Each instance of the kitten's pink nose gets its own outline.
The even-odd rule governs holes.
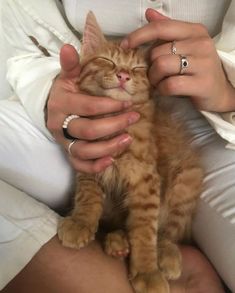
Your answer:
[[[130,80],[131,78],[130,79],[130,74],[124,71],[121,71],[116,74],[116,75],[118,79],[122,82],[126,82]]]

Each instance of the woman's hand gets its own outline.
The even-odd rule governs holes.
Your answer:
[[[131,143],[132,139],[124,130],[131,124],[136,122],[139,118],[139,114],[135,112],[125,112],[132,105],[128,102],[116,101],[106,97],[101,97],[89,96],[79,92],[77,82],[80,70],[79,57],[75,49],[69,45],[65,45],[61,50],[60,58],[61,60],[61,72],[54,82],[50,92],[47,107],[47,127],[58,142],[67,150],[71,140],[66,139],[63,135],[62,126],[65,119],[71,114],[75,114],[81,116],[81,118],[73,119],[69,124],[67,129],[69,134],[78,139],[71,148],[71,153],[70,160],[74,168],[79,171],[90,173],[94,173],[102,171],[108,166],[112,164],[115,154],[120,153]],[[93,116],[118,112],[126,110],[124,113],[109,118],[89,119]],[[117,133],[123,132],[110,140],[96,141],[94,140]]]
[[[153,48],[150,55],[151,65],[149,72],[149,78],[151,83],[156,87],[159,94],[164,96],[175,95],[189,96],[198,109],[203,110],[221,112],[235,110],[235,90],[227,79],[213,41],[204,26],[200,24],[190,23],[180,21],[172,20],[160,14],[151,8],[146,11],[146,17],[149,22],[146,26],[136,30],[123,40],[122,45],[125,48],[133,48],[148,42],[160,40],[164,41],[164,43]],[[180,74],[180,55],[186,56],[190,66],[184,69],[183,74]],[[172,42],[175,41],[176,54],[172,54]]]

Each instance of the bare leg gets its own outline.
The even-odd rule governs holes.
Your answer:
[[[171,293],[224,293],[224,288],[223,290],[222,284],[216,272],[210,263],[202,253],[198,250],[190,246],[181,246],[180,248],[182,255],[183,269],[181,277],[176,281],[171,281],[170,283],[171,289]]]
[[[54,237],[39,251],[31,261],[1,293],[66,293],[89,293],[93,292],[98,293],[133,293],[127,277],[126,269],[123,262],[115,259],[104,254],[99,245],[95,242],[91,243],[88,247],[78,250],[63,247],[59,242],[58,238]]]
[[[93,292],[98,293],[134,293],[128,281],[126,268],[123,262],[105,255],[98,244],[94,242],[87,247],[80,250],[66,248],[61,245],[56,236],[44,246],[31,261],[8,285],[1,293],[63,293],[89,293]],[[183,273],[179,280],[170,282],[171,289],[171,293],[224,293],[221,283],[216,273],[213,268],[204,256],[197,250],[189,246],[182,246],[181,249],[183,261]]]

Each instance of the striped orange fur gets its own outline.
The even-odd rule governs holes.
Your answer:
[[[123,153],[116,156],[114,164],[99,174],[77,174],[75,201],[71,215],[61,221],[58,234],[64,246],[80,248],[86,245],[95,238],[97,229],[102,223],[109,231],[104,244],[105,251],[113,256],[122,257],[129,254],[129,271],[133,287],[137,293],[169,292],[168,280],[178,278],[181,273],[181,257],[177,244],[183,241],[189,237],[191,222],[202,187],[203,173],[197,156],[190,146],[188,138],[180,122],[174,121],[168,109],[155,98],[147,77],[147,55],[143,49],[130,50],[126,51],[120,48],[118,43],[106,41],[93,15],[89,13],[87,20],[82,51],[82,69],[79,84],[80,89],[92,95],[108,96],[113,99],[132,100],[134,104],[133,108],[140,113],[141,117],[139,121],[125,130],[134,138],[131,146]],[[126,72],[130,78],[126,84],[125,92],[118,87],[117,73],[121,71]]]

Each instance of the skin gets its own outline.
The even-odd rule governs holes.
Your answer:
[[[161,95],[181,95],[188,96],[198,109],[221,112],[235,109],[235,91],[227,79],[214,45],[205,28],[201,25],[172,20],[163,16],[152,9],[148,9],[146,13],[148,24],[132,33],[123,41],[122,46],[133,48],[145,43],[158,40],[165,42],[151,50],[151,66],[149,72],[150,81]],[[61,129],[64,119],[72,113],[83,117],[70,121],[68,129],[69,134],[80,139],[71,148],[70,162],[77,171],[92,173],[101,171],[111,164],[116,154],[125,150],[130,144],[132,140],[127,134],[122,133],[129,125],[138,121],[139,117],[138,113],[131,111],[131,103],[115,101],[104,97],[92,97],[80,92],[76,85],[77,78],[80,72],[79,57],[74,48],[66,44],[61,51],[61,72],[54,82],[49,96],[47,111],[48,117],[47,126],[57,141],[67,150],[70,141],[64,138]],[[132,292],[127,280],[125,268],[122,263],[113,260],[103,255],[97,243],[80,251],[69,250],[59,245],[57,237],[45,245],[22,272],[10,284],[3,293],[26,292],[31,292],[37,288],[38,292],[76,292],[105,292],[103,287],[107,288],[107,292]],[[224,292],[219,279],[212,266],[200,252],[191,247],[182,247],[183,263],[183,274],[179,281],[171,283],[171,293],[184,292],[197,293],[201,292],[216,293]],[[179,53],[187,56],[190,66],[185,70],[183,75],[179,75]],[[115,113],[122,112],[114,117],[99,119],[90,119],[90,117],[101,114]],[[93,140],[117,132],[121,133],[110,140],[99,142]],[[177,55],[171,54],[172,40],[176,41]],[[97,273],[97,268],[104,270],[103,274]]]
[[[80,69],[79,57],[75,49],[70,45],[65,45],[62,49],[60,54],[61,64],[61,71],[52,86],[49,96],[47,107],[47,126],[57,141],[67,150],[68,146],[71,141],[64,138],[62,131],[62,124],[66,117],[72,113],[83,117],[73,120],[69,123],[68,130],[69,134],[80,139],[71,147],[72,156],[70,156],[70,160],[73,166],[76,170],[90,173],[99,172],[109,166],[113,161],[113,157],[117,152],[121,152],[131,143],[132,139],[128,134],[122,133],[114,138],[106,141],[94,142],[95,139],[118,132],[122,132],[130,125],[139,119],[139,113],[127,110],[133,105],[129,102],[121,102],[105,97],[101,97],[89,96],[79,91],[79,89],[76,83],[79,75]],[[97,119],[89,119],[96,115],[105,114],[125,111],[126,112],[112,117]]]
[[[151,41],[165,41],[162,45],[154,47],[150,53],[151,63],[149,74],[150,81],[156,88],[161,96],[176,95],[188,96],[199,110],[223,112],[235,110],[235,90],[227,79],[213,42],[206,29],[203,25],[183,22],[169,19],[152,9],[148,9],[145,14],[149,23],[133,32],[122,42],[122,46],[133,48]],[[48,118],[47,123],[48,128],[59,143],[67,150],[70,141],[64,138],[61,127],[66,117],[72,113],[84,117],[72,120],[69,124],[68,132],[79,139],[71,148],[70,160],[75,170],[90,173],[100,172],[112,163],[116,154],[122,152],[130,145],[132,138],[124,132],[125,128],[139,119],[138,113],[131,111],[131,103],[112,100],[106,97],[92,97],[80,92],[76,84],[80,70],[79,57],[75,49],[69,45],[65,45],[62,49],[60,54],[61,64],[61,72],[54,82],[49,95],[47,113]],[[184,74],[179,76],[180,65],[178,53],[187,56],[189,67],[185,69]],[[89,119],[93,116],[124,111],[126,112],[113,117],[98,119]],[[116,132],[122,133],[112,139],[96,143],[94,140]],[[171,54],[172,40],[176,40],[177,51],[175,55]]]
[[[44,245],[28,264],[1,292],[4,293],[29,293],[33,292],[38,293],[44,292],[45,293],[89,293],[93,292],[100,293],[134,293],[128,280],[126,268],[123,261],[111,257],[104,254],[98,243],[94,242],[87,247],[80,250],[76,250],[63,247],[59,242],[56,236]],[[211,266],[205,257],[192,247],[182,246],[181,250],[183,258],[183,272],[181,278],[177,281],[171,282],[171,293],[181,293],[185,292],[194,293],[223,293],[224,291],[216,274],[211,268]]]
[[[230,111],[235,109],[235,90],[227,78],[218,55],[213,41],[209,35],[204,25],[172,20],[160,14],[156,11],[152,9],[147,9],[146,13],[146,17],[149,23],[130,34],[122,41],[122,48],[133,48],[152,41],[165,41],[162,45],[156,46],[152,49],[150,54],[151,64],[149,75],[150,82],[156,87],[160,95],[166,96],[175,95],[188,96],[193,102],[197,108],[201,110],[221,112]],[[190,66],[186,68],[183,75],[179,75],[180,68],[179,58],[179,54],[186,55]],[[175,46],[177,50],[176,54],[171,54],[172,41],[176,41]]]

